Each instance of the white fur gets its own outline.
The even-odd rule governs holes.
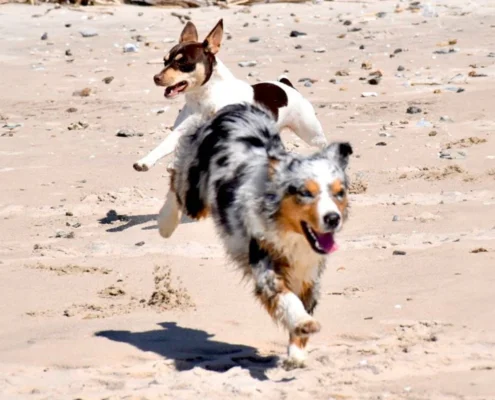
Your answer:
[[[307,354],[306,350],[299,347],[294,344],[290,344],[288,348],[288,358],[287,362],[294,365],[295,366],[299,366],[303,365],[307,358]]]
[[[219,110],[227,105],[245,102],[254,103],[254,91],[250,84],[236,78],[217,57],[217,63],[210,78],[207,83],[185,94],[186,104],[179,114],[175,122],[173,131],[153,150],[143,158],[134,164],[134,168],[139,171],[147,171],[160,159],[174,152],[180,138],[188,129],[190,125],[190,120],[199,115],[207,118],[211,117]],[[291,87],[277,81],[273,81],[269,83],[277,85],[286,92],[288,99],[288,105],[280,109],[277,124],[278,129],[288,128],[292,130],[311,146],[324,147],[327,143],[321,124],[316,117],[312,104],[297,91]],[[159,219],[160,235],[166,238],[171,236],[177,226],[176,221],[180,220],[179,215],[171,215],[178,207],[164,205],[160,214],[165,216]]]
[[[288,292],[279,295],[279,299],[275,313],[276,320],[281,321],[287,329],[291,332],[295,330],[298,325],[313,319],[306,311],[300,299],[292,292]]]
[[[227,105],[243,102],[254,103],[254,97],[253,89],[250,84],[236,78],[217,57],[217,64],[214,69],[212,75],[207,83],[185,94],[186,100],[186,105],[180,113],[175,122],[173,132],[160,144],[146,156],[133,165],[137,171],[147,171],[160,159],[173,152],[180,137],[185,131],[181,126],[191,114],[199,113],[206,117],[211,117],[220,109]],[[288,106],[280,109],[277,125],[280,129],[287,128],[292,130],[310,145],[321,147],[327,144],[321,125],[316,117],[315,112],[310,102],[294,89],[278,81],[273,81],[269,83],[277,85],[285,91],[288,97]]]

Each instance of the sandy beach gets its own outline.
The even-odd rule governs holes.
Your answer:
[[[249,7],[178,9],[127,6],[78,8],[8,4],[0,6],[0,387],[0,399],[108,399],[333,399],[494,400],[495,396],[495,6],[493,1],[431,1],[428,6],[406,2],[369,0],[295,4],[266,4]],[[202,37],[223,17],[226,34],[219,57],[235,75],[254,83],[286,75],[314,105],[329,140],[349,140],[356,151],[349,164],[353,184],[350,219],[337,239],[341,249],[330,256],[323,282],[323,296],[315,315],[323,329],[310,341],[308,367],[290,371],[281,368],[287,337],[253,299],[250,286],[227,260],[211,220],[182,223],[171,239],[159,237],[155,219],[168,188],[167,157],[146,173],[133,171],[132,164],[157,145],[168,133],[185,98],[167,100],[153,82],[164,55],[176,42],[183,25],[172,11],[191,17]],[[312,151],[299,138],[286,131],[282,139],[293,151]],[[257,61],[254,67],[239,67],[240,61]],[[136,45],[137,52],[123,52],[126,44]],[[307,34],[291,38],[293,29]]]

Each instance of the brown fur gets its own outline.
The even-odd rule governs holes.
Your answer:
[[[306,346],[308,342],[309,338],[308,337],[304,337],[293,335],[295,334],[290,334],[289,343],[289,344],[293,344],[302,349],[304,349]]]
[[[276,85],[271,83],[261,83],[252,85],[254,94],[254,101],[257,103],[262,105],[266,108],[271,111],[275,118],[278,120],[279,108],[284,107],[288,105],[288,98],[286,93],[283,89]]]
[[[304,234],[302,230],[301,223],[303,221],[307,223],[314,230],[318,231],[318,220],[317,203],[305,204],[300,203],[295,195],[288,195],[282,200],[278,217],[278,222],[283,231],[290,231],[302,234]],[[313,181],[308,181],[306,187],[307,191],[318,193],[319,191],[319,187],[317,183]]]
[[[344,218],[347,214],[348,201],[347,194],[347,193],[343,184],[340,180],[337,180],[330,185],[330,190],[332,194],[335,198],[335,202],[341,213]],[[343,191],[344,195],[342,198],[337,198],[336,196]]]

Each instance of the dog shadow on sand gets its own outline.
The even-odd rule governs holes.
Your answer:
[[[166,322],[158,324],[164,329],[141,332],[136,332],[113,330],[95,332],[96,337],[103,337],[113,341],[131,344],[141,350],[158,354],[168,359],[174,360],[176,370],[185,371],[197,367],[216,372],[224,372],[234,367],[240,367],[247,370],[253,378],[260,380],[267,380],[266,370],[277,366],[278,356],[260,356],[255,348],[249,346],[234,344],[212,340],[214,335],[202,330],[187,328],[179,326],[174,322]]]
[[[102,225],[114,225],[114,223],[125,222],[125,224],[112,227],[105,231],[112,233],[121,232],[137,225],[140,225],[156,221],[158,216],[157,214],[138,215],[134,215],[118,214],[114,209],[108,211],[105,217],[99,219],[98,222]],[[195,221],[183,215],[180,223],[185,224],[195,222]],[[148,226],[144,227],[143,226],[142,230],[147,230],[158,229],[158,224]]]

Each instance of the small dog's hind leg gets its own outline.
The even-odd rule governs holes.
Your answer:
[[[173,233],[179,224],[181,219],[182,213],[175,194],[171,189],[167,194],[166,200],[159,213],[158,218],[158,226],[160,235],[165,238],[169,238]]]
[[[294,132],[297,135],[309,145],[317,147],[321,149],[328,145],[328,140],[327,140],[320,122],[317,117],[314,109],[310,102],[301,96],[299,103],[299,107],[303,112],[299,114],[299,118],[292,121],[291,127]]]

